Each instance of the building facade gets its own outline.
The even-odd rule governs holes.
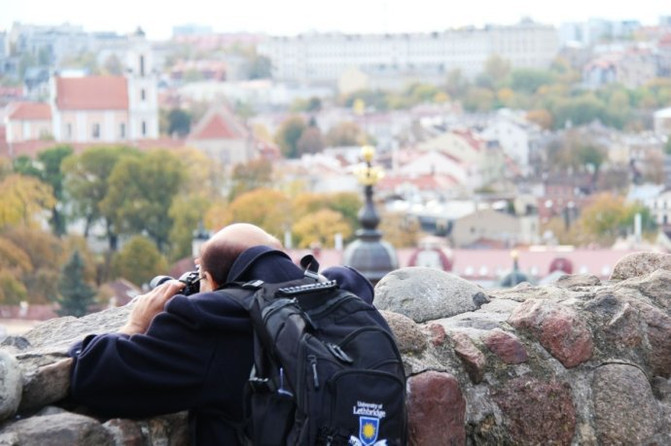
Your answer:
[[[481,29],[471,28],[429,33],[351,35],[339,33],[323,33],[305,34],[294,37],[273,37],[258,44],[258,52],[272,60],[274,79],[281,81],[296,81],[310,83],[335,83],[347,69],[356,68],[373,79],[380,79],[407,76],[427,80],[433,79],[443,81],[448,72],[459,69],[463,75],[472,78],[481,73],[488,58],[495,54],[510,61],[513,68],[547,68],[558,52],[558,35],[554,27],[526,21],[514,26],[489,26]]]

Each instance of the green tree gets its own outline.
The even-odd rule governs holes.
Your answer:
[[[511,71],[511,65],[510,61],[499,56],[500,55],[493,54],[485,62],[484,72],[491,81],[494,88],[499,88],[505,84]]]
[[[62,316],[70,315],[78,317],[85,316],[88,312],[89,306],[94,303],[95,290],[84,280],[84,264],[78,251],[75,251],[68,262],[64,267],[58,284],[58,288],[61,297],[59,300],[60,308],[57,313]]]
[[[137,149],[121,146],[112,147],[97,147],[88,149],[80,154],[71,156],[63,161],[63,171],[65,175],[65,188],[71,199],[73,216],[85,219],[84,234],[88,238],[91,226],[100,221],[104,224],[110,251],[116,251],[118,240],[118,232],[114,224],[114,209],[108,209],[106,213],[100,205],[108,195],[110,176],[115,166],[124,157],[141,157],[140,153]]]
[[[167,265],[165,260],[156,246],[152,241],[142,236],[134,236],[125,244],[115,256],[113,262],[113,270],[116,277],[124,278],[139,286],[149,282],[154,277],[160,274],[164,274],[167,269]]]
[[[192,255],[192,247],[193,233],[204,219],[205,214],[210,205],[210,200],[202,195],[178,195],[173,202],[169,211],[169,216],[172,220],[173,224],[170,230],[170,241],[171,245],[170,258],[175,261]]]
[[[254,54],[249,62],[248,79],[266,79],[271,77],[272,69],[272,65],[271,60],[267,57],[262,55]]]
[[[597,119],[603,122],[607,120],[606,117],[607,115],[605,106],[602,101],[592,95],[586,95],[576,98],[570,98],[559,101],[556,107],[552,110],[554,117],[555,128],[560,128],[569,125],[578,126],[590,123]]]
[[[464,98],[466,93],[470,87],[468,80],[464,76],[460,69],[455,69],[450,71],[447,75],[445,88],[450,97],[457,99]]]
[[[518,69],[512,70],[510,74],[511,78],[511,88],[517,92],[535,93],[541,86],[553,84],[553,77],[551,72],[543,70],[524,68]]]
[[[276,133],[275,140],[284,154],[288,158],[296,158],[300,157],[300,152],[298,146],[298,142],[307,126],[304,119],[299,116],[292,116],[283,122]]]
[[[167,135],[178,135],[179,137],[183,137],[189,134],[191,127],[191,115],[188,111],[178,108],[172,108],[167,115]]]
[[[489,89],[478,87],[474,87],[469,90],[464,101],[464,107],[470,111],[487,111],[493,109],[495,98],[494,93]]]
[[[131,235],[145,233],[154,240],[161,253],[168,247],[169,235],[172,225],[172,220],[169,216],[170,207],[185,178],[178,157],[165,150],[154,150],[141,157],[125,157],[116,164],[109,177],[109,191],[100,204],[102,212],[111,216],[118,233]]]

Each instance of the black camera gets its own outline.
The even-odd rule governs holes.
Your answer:
[[[201,278],[198,270],[185,272],[177,280],[186,284],[186,286],[179,293],[186,296],[198,293],[200,291],[200,287],[199,283]],[[173,277],[165,275],[161,275],[153,278],[149,284],[150,288],[153,289],[165,282],[169,280],[173,280]]]

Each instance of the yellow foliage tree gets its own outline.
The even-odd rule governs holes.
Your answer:
[[[291,206],[288,197],[282,192],[274,189],[264,188],[259,188],[239,196],[227,206],[220,202],[212,206],[205,216],[206,227],[216,230],[231,223],[244,222],[254,224],[262,228],[271,234],[281,239],[285,230],[289,228],[291,221]]]
[[[34,227],[39,224],[38,218],[42,212],[50,210],[55,204],[52,188],[48,185],[35,178],[16,174],[14,174],[5,178],[0,184],[0,195],[2,199],[0,202],[0,227],[13,226],[19,226]]]
[[[598,242],[602,244],[610,244],[614,242],[622,228],[623,222],[628,218],[628,209],[623,197],[614,195],[609,193],[604,193],[596,196],[592,203],[584,208],[581,212],[578,222],[585,232],[590,235]]]
[[[328,209],[323,209],[314,213],[308,214],[301,218],[292,228],[293,233],[298,239],[297,247],[304,248],[309,247],[315,243],[325,247],[333,247],[335,242],[335,235],[340,233],[344,240],[351,235],[351,227],[347,223],[341,213]]]

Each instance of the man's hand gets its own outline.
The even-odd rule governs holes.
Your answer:
[[[170,280],[155,288],[146,294],[137,296],[134,300],[133,307],[128,320],[124,326],[118,332],[130,335],[142,333],[145,333],[151,321],[156,315],[162,311],[167,301],[185,287],[185,284],[176,280]]]

